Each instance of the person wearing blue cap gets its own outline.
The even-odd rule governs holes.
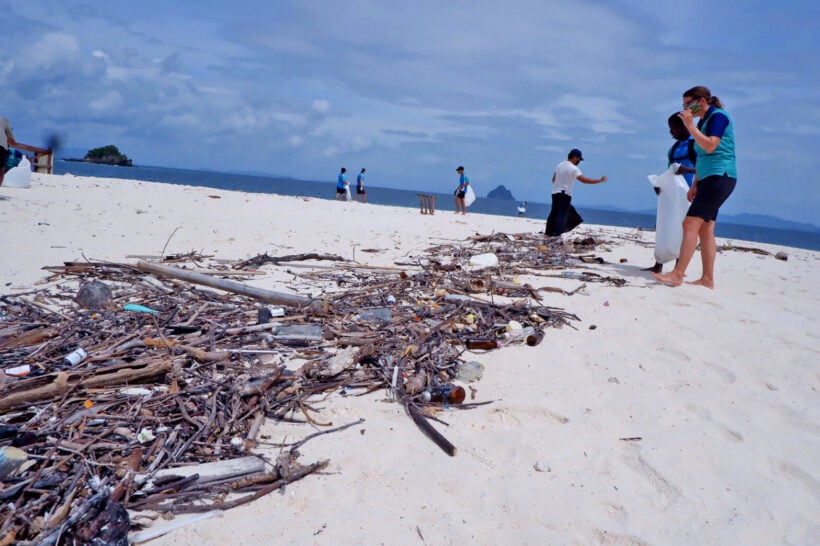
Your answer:
[[[349,190],[349,183],[346,176],[346,168],[342,167],[338,176],[336,190],[335,200],[338,200],[341,195],[342,200],[348,201],[347,194]]]
[[[574,147],[568,154],[567,160],[563,161],[557,165],[552,177],[553,188],[552,193],[552,203],[546,226],[545,234],[549,236],[559,236],[563,233],[569,231],[584,221],[571,204],[573,184],[577,180],[586,184],[598,184],[606,181],[608,177],[604,176],[598,179],[592,179],[584,176],[578,166],[583,159],[582,151]]]
[[[470,183],[469,177],[465,174],[463,166],[459,166],[456,171],[459,175],[459,185],[454,193],[455,197],[455,205],[456,209],[455,213],[458,214],[460,211],[462,215],[466,215],[466,209],[465,196]]]

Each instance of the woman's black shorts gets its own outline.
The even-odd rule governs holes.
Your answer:
[[[687,216],[697,217],[702,219],[707,222],[716,220],[720,206],[724,203],[734,190],[736,183],[736,179],[725,174],[721,175],[712,175],[698,181],[697,186],[697,191],[687,213]]]

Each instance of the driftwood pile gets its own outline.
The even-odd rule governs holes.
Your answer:
[[[451,456],[457,449],[429,423],[439,420],[431,390],[452,385],[466,359],[461,358],[468,340],[523,343],[523,339],[503,339],[506,326],[514,322],[540,333],[547,327],[567,325],[578,318],[564,310],[540,305],[542,291],[570,293],[554,287],[535,288],[515,281],[516,276],[567,277],[565,269],[603,261],[594,256],[596,240],[580,240],[571,248],[541,236],[495,234],[435,247],[418,256],[407,256],[391,267],[369,267],[334,256],[310,254],[276,257],[262,255],[226,266],[193,254],[160,263],[140,261],[133,265],[96,262],[69,263],[55,268],[43,288],[0,299],[0,544],[127,544],[127,535],[155,517],[232,508],[278,489],[326,466],[327,461],[300,464],[298,448],[312,437],[353,426],[362,421],[331,428],[314,407],[317,397],[333,391],[362,394],[386,388],[426,435]],[[230,278],[253,276],[259,267],[287,267],[304,260],[323,262],[294,275],[313,295],[301,296],[255,288]],[[275,444],[259,433],[266,419],[306,423],[320,430],[295,444]],[[624,281],[587,272],[571,272],[574,279],[620,285]],[[480,254],[496,256],[498,263],[490,267],[470,266],[471,259]],[[468,402],[451,407],[469,409],[482,404]]]

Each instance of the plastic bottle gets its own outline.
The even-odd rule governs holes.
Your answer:
[[[460,404],[466,399],[466,393],[463,387],[451,385],[440,386],[432,387],[422,393],[422,400],[426,402],[440,404]]]
[[[500,347],[500,343],[494,338],[477,338],[468,338],[465,342],[467,349],[472,350],[489,350],[496,349]]]
[[[74,366],[80,363],[88,357],[87,352],[83,348],[79,348],[64,357],[63,364],[67,366]]]
[[[511,330],[504,333],[505,340],[510,341],[518,340],[522,339],[526,339],[530,336],[535,334],[535,328],[527,326],[523,328]]]

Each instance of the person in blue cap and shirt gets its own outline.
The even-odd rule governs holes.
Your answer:
[[[462,215],[466,215],[466,209],[465,196],[470,183],[469,177],[465,174],[463,166],[459,166],[456,170],[459,175],[459,185],[454,193],[455,197],[455,205],[456,209],[455,213],[458,214],[460,211]]]
[[[343,200],[347,201],[347,193],[349,184],[347,180],[346,173],[346,168],[342,167],[338,176],[336,190],[335,200],[338,200],[341,195]]]
[[[563,161],[557,165],[552,177],[553,188],[551,209],[548,217],[545,234],[549,236],[558,236],[565,232],[569,231],[584,221],[571,204],[573,185],[576,180],[586,184],[598,184],[606,181],[608,177],[604,176],[598,179],[592,179],[584,176],[578,166],[583,159],[582,151],[574,147],[568,154],[567,160]]]

